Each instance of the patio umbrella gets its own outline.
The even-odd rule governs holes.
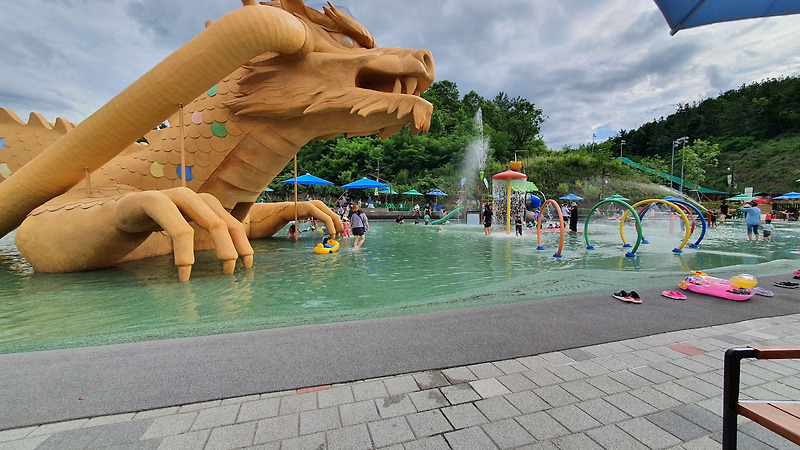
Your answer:
[[[796,192],[790,192],[777,197],[772,198],[774,199],[772,200],[796,200],[800,199],[800,193]]]
[[[297,177],[297,185],[329,185],[334,183],[307,173],[301,176]],[[293,177],[286,180],[283,180],[282,183],[290,184],[294,184],[295,178]]]
[[[370,179],[366,177],[355,181],[341,186],[340,187],[344,189],[363,189],[380,188],[389,187],[389,185]]]
[[[736,194],[738,195],[729,198],[726,200],[739,201],[750,201],[754,199],[754,197],[743,194]]]
[[[560,197],[560,199],[567,200],[582,200],[583,198],[571,193],[564,196]]]
[[[615,200],[628,201],[629,199],[622,196],[618,194],[615,194],[610,197],[606,198],[606,200]]]
[[[435,189],[431,191],[425,194],[428,194],[426,195],[442,196],[448,196],[448,194],[447,194],[442,191],[438,189]]]
[[[387,188],[382,188],[378,189],[377,193],[388,194],[398,194],[398,193],[389,187],[385,187]]]
[[[425,195],[421,193],[416,190],[413,189],[408,191],[403,192],[403,194],[417,196],[421,196]]]
[[[664,16],[670,28],[670,34],[673,35],[682,29],[690,28],[708,24],[752,18],[795,14],[800,13],[800,3],[795,0],[754,0],[742,1],[720,0],[654,0]]]

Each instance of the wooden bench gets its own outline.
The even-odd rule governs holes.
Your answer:
[[[800,346],[781,346],[773,347],[754,347],[731,348],[726,351],[724,360],[723,427],[722,444],[723,450],[732,450],[737,448],[737,416],[742,415],[800,446],[800,402],[786,401],[739,401],[739,393],[741,360],[745,358],[766,359],[793,359],[800,358]]]

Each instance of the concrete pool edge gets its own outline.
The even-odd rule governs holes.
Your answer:
[[[507,304],[391,318],[303,326],[200,337],[29,353],[0,355],[0,394],[6,406],[0,412],[0,429],[171,406],[195,402],[320,385],[525,356],[665,332],[800,312],[798,290],[775,289],[775,298],[756,297],[749,302],[738,303],[691,294],[685,303],[660,297],[661,286],[630,284],[618,288],[638,290],[646,300],[642,306],[623,303],[613,299],[604,284],[595,294],[548,300]],[[788,279],[785,270],[783,275],[760,276],[760,285],[770,288],[772,281]]]

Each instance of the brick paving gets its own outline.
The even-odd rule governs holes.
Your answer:
[[[662,334],[507,360],[337,384],[261,394],[138,412],[89,418],[0,431],[0,449],[127,448],[145,449],[236,448],[289,449],[507,449],[514,448],[537,449],[720,449],[723,357],[724,350],[735,345],[800,345],[800,314],[796,314]],[[742,398],[800,400],[800,362],[788,360],[744,361],[742,371]],[[740,449],[797,448],[788,441],[741,417],[739,429]]]

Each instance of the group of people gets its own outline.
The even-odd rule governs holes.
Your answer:
[[[337,202],[336,207],[342,223],[343,227],[342,237],[355,237],[353,247],[357,249],[361,248],[365,240],[365,235],[369,228],[369,222],[367,216],[360,207],[360,199],[357,204],[351,202],[349,195],[345,198],[345,203]],[[292,221],[287,232],[287,238],[296,240],[298,237],[296,224]],[[305,231],[317,230],[317,220],[313,217],[307,220],[309,227]]]

